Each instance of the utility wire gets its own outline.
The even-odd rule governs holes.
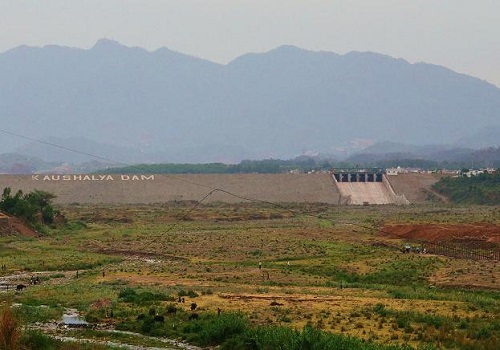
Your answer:
[[[159,175],[205,188],[210,189],[210,190],[204,197],[199,200],[180,218],[173,223],[169,227],[165,232],[158,236],[158,239],[154,239],[145,245],[144,248],[149,246],[179,225],[179,223],[186,219],[188,215],[198,207],[207,199],[215,193],[220,192],[236,198],[251,202],[267,204],[287,211],[292,213],[295,215],[305,215],[313,218],[320,219],[319,215],[315,215],[294,210],[275,202],[260,199],[247,197],[243,195],[219,188],[213,188],[201,183],[180,178],[171,174],[159,174]],[[129,164],[83,151],[74,149],[54,143],[23,135],[0,128],[0,132],[9,135],[35,142],[74,153],[88,156],[92,158],[103,160],[115,164],[130,166]],[[344,222],[347,224],[372,231],[376,231],[388,234],[394,235],[394,233],[389,232],[353,222]],[[333,220],[327,220],[333,223]],[[399,235],[395,235],[398,236],[403,237]]]
[[[9,131],[4,129],[0,129],[0,132],[9,135],[28,140],[32,141],[52,147],[61,149],[70,152],[88,156],[97,159],[103,160],[111,163],[118,164],[126,164],[121,162],[115,161],[108,158],[93,154],[78,150],[73,149],[60,145],[42,140],[23,135]]]
[[[70,152],[74,153],[88,156],[92,158],[103,160],[110,163],[130,167],[138,167],[138,165],[131,165],[124,162],[113,160],[112,159],[97,155],[83,151],[74,149],[60,145],[55,143],[49,142],[39,139],[34,138],[16,133],[0,128],[0,132],[9,135],[28,140],[42,144],[52,147],[61,149]],[[177,177],[171,174],[160,174],[160,175],[178,180],[179,181],[188,183],[202,187],[206,188],[210,188],[209,186],[193,181],[188,180]]]

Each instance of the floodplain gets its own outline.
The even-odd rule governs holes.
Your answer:
[[[52,335],[155,347],[164,337],[203,347],[244,348],[259,348],[237,333],[246,327],[254,329],[254,340],[260,330],[275,329],[315,333],[315,337],[331,334],[354,338],[377,349],[389,346],[419,349],[496,349],[500,339],[500,268],[498,259],[476,258],[475,249],[498,251],[500,232],[500,208],[493,206],[455,206],[444,204],[340,207],[327,204],[216,203],[172,202],[167,204],[102,206],[73,204],[58,207],[67,224],[46,230],[37,237],[10,235],[0,237],[1,283],[13,285],[26,284],[25,290],[0,290],[0,300],[15,305],[24,325]],[[460,258],[424,251],[421,244],[426,240],[471,249],[470,258]],[[46,326],[58,322],[67,310],[76,310],[86,321],[99,327],[79,329]],[[222,335],[208,328],[217,324],[221,319],[234,327],[225,327]],[[39,276],[40,284],[28,284],[33,276]],[[412,248],[408,253],[403,252],[408,245]]]

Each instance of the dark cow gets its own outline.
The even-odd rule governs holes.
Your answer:
[[[197,304],[193,302],[193,304],[192,302],[190,308],[193,312],[197,307]]]
[[[167,313],[170,314],[176,314],[177,310],[177,308],[173,305],[169,305],[167,308]]]
[[[158,315],[154,316],[154,322],[164,323],[165,319],[163,315]]]
[[[20,284],[16,286],[16,290],[19,291],[20,291],[26,288],[27,286],[23,284]]]
[[[199,315],[197,313],[193,313],[189,316],[189,320],[197,320],[199,319]]]

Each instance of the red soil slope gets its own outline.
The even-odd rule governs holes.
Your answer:
[[[479,223],[475,224],[459,224],[452,225],[446,224],[425,224],[411,225],[407,224],[393,225],[386,225],[381,229],[382,234],[386,235],[392,238],[402,238],[418,240],[422,240],[430,242],[463,241],[482,241],[500,244],[500,226],[486,223]]]
[[[0,212],[0,235],[20,235],[32,237],[36,237],[38,236],[37,232],[32,229],[26,225],[20,220],[16,218],[8,216]]]

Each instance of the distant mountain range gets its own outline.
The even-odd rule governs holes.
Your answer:
[[[491,147],[479,149],[461,148],[450,146],[415,146],[393,143],[380,143],[366,149],[356,154],[347,157],[344,161],[352,164],[356,164],[385,167],[390,166],[409,166],[429,169],[438,167],[451,169],[464,168],[500,168],[500,147]]]
[[[481,148],[500,145],[500,89],[484,81],[454,72],[443,67],[422,63],[415,64],[375,53],[353,52],[343,55],[327,52],[313,52],[290,46],[283,46],[265,53],[243,55],[225,66],[162,48],[153,52],[124,46],[114,41],[102,39],[89,50],[57,46],[38,48],[22,46],[0,54],[0,153],[15,152],[49,162],[83,162],[92,160],[95,155],[120,163],[141,162],[238,162],[243,159],[290,158],[298,155],[322,153],[344,158],[366,147],[382,142],[397,144],[401,153],[406,145],[448,145],[436,148]]]

